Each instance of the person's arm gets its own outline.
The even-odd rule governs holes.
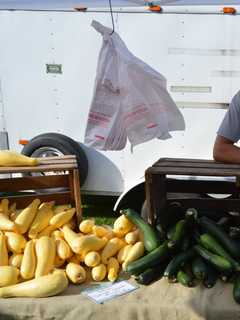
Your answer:
[[[219,135],[218,135],[215,141],[213,151],[213,156],[214,160],[220,162],[231,163],[240,164],[240,148],[235,145],[234,146],[234,142],[230,140]]]

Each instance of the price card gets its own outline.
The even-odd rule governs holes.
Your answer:
[[[85,291],[83,294],[86,295],[94,301],[99,304],[101,304],[116,297],[118,297],[128,293],[137,289],[138,287],[135,285],[131,284],[127,281],[121,281],[114,283],[110,283],[105,286],[100,286],[99,288]]]

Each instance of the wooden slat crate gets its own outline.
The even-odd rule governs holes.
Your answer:
[[[77,220],[80,221],[82,217],[80,187],[79,172],[76,157],[72,155],[66,155],[68,156],[39,158],[39,165],[31,167],[0,167],[0,175],[4,177],[0,181],[0,200],[7,197],[11,203],[16,202],[18,208],[24,208],[36,198],[40,198],[41,202],[54,200],[56,204],[64,204],[69,203],[76,208]],[[12,178],[5,178],[4,175],[12,174]],[[19,177],[16,174],[22,174],[24,175]]]
[[[151,167],[146,170],[145,175],[146,198],[148,211],[149,222],[153,224],[158,216],[166,219],[168,218],[164,215],[169,204],[173,202],[178,202],[186,209],[192,207],[199,209],[213,210],[217,209],[225,210],[240,211],[239,187],[240,165],[218,163],[212,160],[187,159],[171,158],[161,158]],[[207,196],[207,194],[230,194],[231,197],[218,199]],[[233,181],[219,181],[218,177],[234,177]],[[191,180],[185,176],[194,176]]]

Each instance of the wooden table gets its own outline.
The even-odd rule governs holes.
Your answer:
[[[176,201],[182,205],[184,209],[192,207],[199,209],[206,209],[210,210],[219,209],[236,211],[240,211],[239,187],[240,165],[218,163],[212,160],[187,159],[171,158],[161,158],[151,167],[146,170],[145,175],[146,198],[150,223],[154,224],[158,216],[164,216],[167,206],[172,202]],[[227,194],[231,195],[230,197],[218,199],[208,196],[208,194]],[[216,177],[233,177],[233,181],[221,181]]]

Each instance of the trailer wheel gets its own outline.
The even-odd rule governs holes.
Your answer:
[[[41,157],[56,156],[67,155],[71,154],[76,156],[80,177],[80,185],[82,186],[87,178],[88,170],[88,162],[87,157],[80,143],[78,143],[74,140],[69,137],[62,134],[56,133],[44,133],[46,134],[41,134],[37,136],[30,140],[28,144],[24,146],[21,153],[28,156],[33,157]]]

